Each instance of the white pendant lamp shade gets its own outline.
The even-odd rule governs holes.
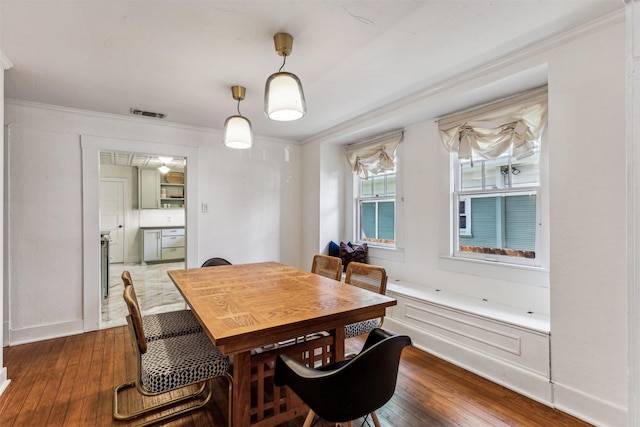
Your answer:
[[[301,83],[298,77],[291,73],[282,71],[286,61],[287,56],[291,54],[293,43],[293,37],[287,33],[278,33],[274,35],[274,43],[276,52],[284,58],[283,63],[279,71],[268,78],[265,87],[264,111],[266,116],[270,119],[277,121],[292,121],[302,118],[306,112],[306,104]]]
[[[252,129],[250,121],[244,117],[239,115],[235,115],[227,118],[225,122],[223,141],[226,147],[238,149],[246,149],[251,147],[253,143]]]
[[[285,72],[279,72],[272,75],[267,79],[265,89],[265,113],[270,119],[278,121],[290,121],[299,119],[305,115],[306,111],[306,104],[301,83],[297,76],[291,73]]]
[[[234,115],[227,118],[224,125],[223,142],[227,147],[237,149],[247,149],[253,146],[253,135],[251,123],[248,119],[240,114],[240,108],[239,110],[240,101],[245,98],[246,89],[241,86],[232,86],[231,89],[233,98],[238,101],[238,115]]]

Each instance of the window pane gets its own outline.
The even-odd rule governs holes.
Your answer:
[[[386,176],[383,175],[379,176],[374,176],[373,179],[373,194],[379,196],[384,196],[385,194],[385,177]]]
[[[395,174],[394,174],[387,175],[386,191],[386,195],[395,195],[396,193],[396,176]]]
[[[364,196],[372,196],[373,194],[372,180],[370,178],[365,180],[361,180],[361,194]]]
[[[535,258],[536,228],[536,195],[521,194],[519,195],[502,195],[487,197],[470,197],[471,207],[471,235],[462,235],[462,224],[459,229],[459,250],[461,251],[529,258]]]
[[[393,243],[395,236],[395,203],[392,201],[387,201],[385,202],[380,202],[378,205],[378,239],[388,240],[390,241],[382,243]]]
[[[540,174],[539,165],[539,152],[533,155],[515,163],[513,163],[512,172],[512,187],[523,186],[528,186],[539,185],[539,178]]]
[[[509,161],[508,157],[504,157],[494,160],[486,161],[485,172],[485,189],[505,188],[509,187],[508,165]]]
[[[480,161],[475,162],[473,168],[469,162],[461,163],[461,189],[482,189],[482,162]]]
[[[367,238],[376,238],[376,202],[361,202],[361,214],[360,223],[361,229],[360,236],[363,241]]]

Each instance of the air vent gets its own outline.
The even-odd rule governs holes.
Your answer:
[[[162,119],[166,117],[166,114],[147,111],[132,108],[130,111],[132,114],[137,115],[148,117],[157,118]]]

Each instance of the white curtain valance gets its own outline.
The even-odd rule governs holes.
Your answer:
[[[394,131],[394,132],[379,136],[363,142],[348,146],[346,149],[346,156],[354,174],[364,179],[368,178],[369,174],[375,174],[394,169],[395,165],[395,151],[403,137],[403,131]]]
[[[535,152],[540,137],[546,125],[548,112],[547,95],[547,88],[545,87],[476,110],[439,120],[439,127],[444,147],[450,152],[457,152],[459,159],[464,160],[476,157],[493,160],[513,148],[512,155],[519,159]]]

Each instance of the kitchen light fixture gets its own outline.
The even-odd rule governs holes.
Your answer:
[[[232,86],[231,89],[233,98],[238,101],[237,112],[238,110],[238,115],[234,115],[227,118],[224,125],[223,142],[228,147],[238,149],[246,149],[251,147],[253,143],[253,138],[251,122],[245,117],[241,115],[239,107],[240,103],[245,97],[246,89],[242,86]]]
[[[298,77],[291,73],[282,71],[286,62],[286,58],[292,51],[293,38],[290,34],[284,33],[278,33],[274,35],[275,50],[279,55],[284,57],[282,65],[277,73],[273,74],[267,79],[265,87],[265,113],[270,119],[278,121],[290,121],[302,118],[306,112],[306,105],[301,83]]]
[[[162,166],[158,167],[158,170],[162,173],[160,174],[165,174],[169,172],[170,168],[165,165],[173,160],[173,158],[171,157],[165,157],[159,156],[158,159],[163,163]]]

